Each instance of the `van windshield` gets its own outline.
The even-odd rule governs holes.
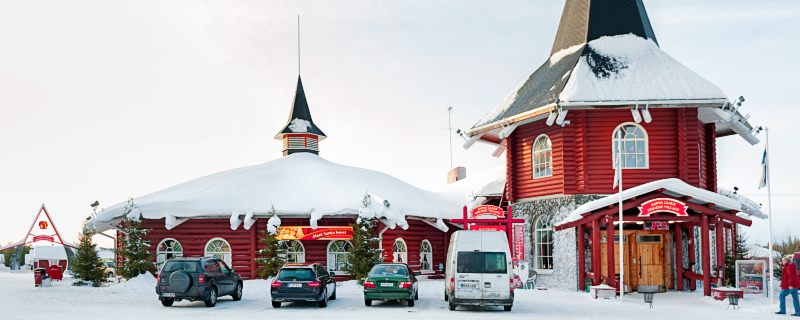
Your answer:
[[[477,273],[500,274],[507,273],[506,258],[506,254],[502,252],[459,252],[457,258],[457,273]]]

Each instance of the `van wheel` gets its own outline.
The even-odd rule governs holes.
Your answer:
[[[412,299],[408,299],[407,302],[409,307],[414,307],[415,305],[415,301],[412,297]]]
[[[213,307],[216,305],[217,301],[217,291],[216,287],[212,287],[209,293],[207,298],[204,301],[205,306],[208,307]]]
[[[271,304],[272,302],[272,307],[275,308],[280,308],[281,306],[281,302],[277,301],[272,301]]]
[[[161,302],[164,307],[170,307],[173,305],[174,301],[174,299],[172,298],[163,298],[162,297]]]
[[[512,306],[503,306],[505,312],[506,311],[510,311],[512,310]]]
[[[369,299],[365,299],[364,302],[366,304],[364,305],[368,307],[372,305],[372,300]]]
[[[449,310],[451,311],[455,311],[456,309],[456,305],[454,303],[450,302],[449,301],[448,306]]]

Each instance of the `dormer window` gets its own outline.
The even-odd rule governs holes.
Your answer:
[[[553,176],[552,152],[552,146],[551,141],[547,135],[542,134],[535,139],[532,152],[533,160],[533,179]]]
[[[613,168],[616,168],[618,158],[617,154],[621,149],[620,157],[623,169],[646,169],[649,167],[648,150],[648,138],[645,129],[639,125],[634,123],[624,123],[615,129],[612,136],[612,160]]]

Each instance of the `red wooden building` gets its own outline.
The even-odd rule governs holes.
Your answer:
[[[539,274],[537,281],[544,285],[582,289],[589,278],[592,284],[606,283],[618,288],[620,240],[624,249],[625,287],[629,292],[643,287],[674,290],[694,289],[700,280],[706,296],[722,274],[725,252],[730,249],[738,227],[751,225],[750,217],[765,217],[757,204],[718,187],[716,165],[716,139],[737,134],[751,144],[757,143],[757,131],[739,111],[742,99],[732,103],[721,90],[672,58],[661,50],[641,0],[607,1],[567,0],[549,59],[516,89],[508,99],[481,119],[468,131],[469,145],[479,141],[497,146],[496,156],[505,151],[507,172],[506,196],[513,204],[515,216],[526,218],[530,264]],[[621,197],[624,214],[624,236],[618,233],[618,202]],[[615,167],[622,167],[623,193],[614,188]]]
[[[302,83],[299,77],[293,107],[286,125],[275,137],[283,142],[283,157],[266,163],[220,172],[115,205],[100,212],[87,226],[100,230],[116,229],[124,215],[142,218],[157,266],[173,256],[218,256],[245,277],[255,277],[255,256],[262,245],[260,239],[268,224],[276,225],[278,237],[287,251],[287,262],[320,262],[338,274],[345,276],[353,224],[358,216],[377,217],[380,222],[378,234],[385,261],[404,262],[422,274],[442,274],[449,237],[457,225],[446,223],[445,218],[461,216],[462,202],[453,197],[422,190],[381,172],[331,163],[319,156],[319,142],[326,137],[312,120]],[[369,195],[370,205],[364,208],[364,195]]]

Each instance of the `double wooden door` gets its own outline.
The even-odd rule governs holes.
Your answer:
[[[627,291],[634,291],[640,286],[657,286],[667,289],[671,288],[671,270],[667,253],[669,251],[668,232],[659,232],[633,230],[626,231],[622,242],[623,248],[625,277],[624,281]],[[604,278],[608,274],[607,253],[607,247],[605,238],[603,238],[601,248],[601,274]],[[619,237],[615,235],[614,252],[614,264],[615,274],[619,275],[619,248],[620,244]]]

